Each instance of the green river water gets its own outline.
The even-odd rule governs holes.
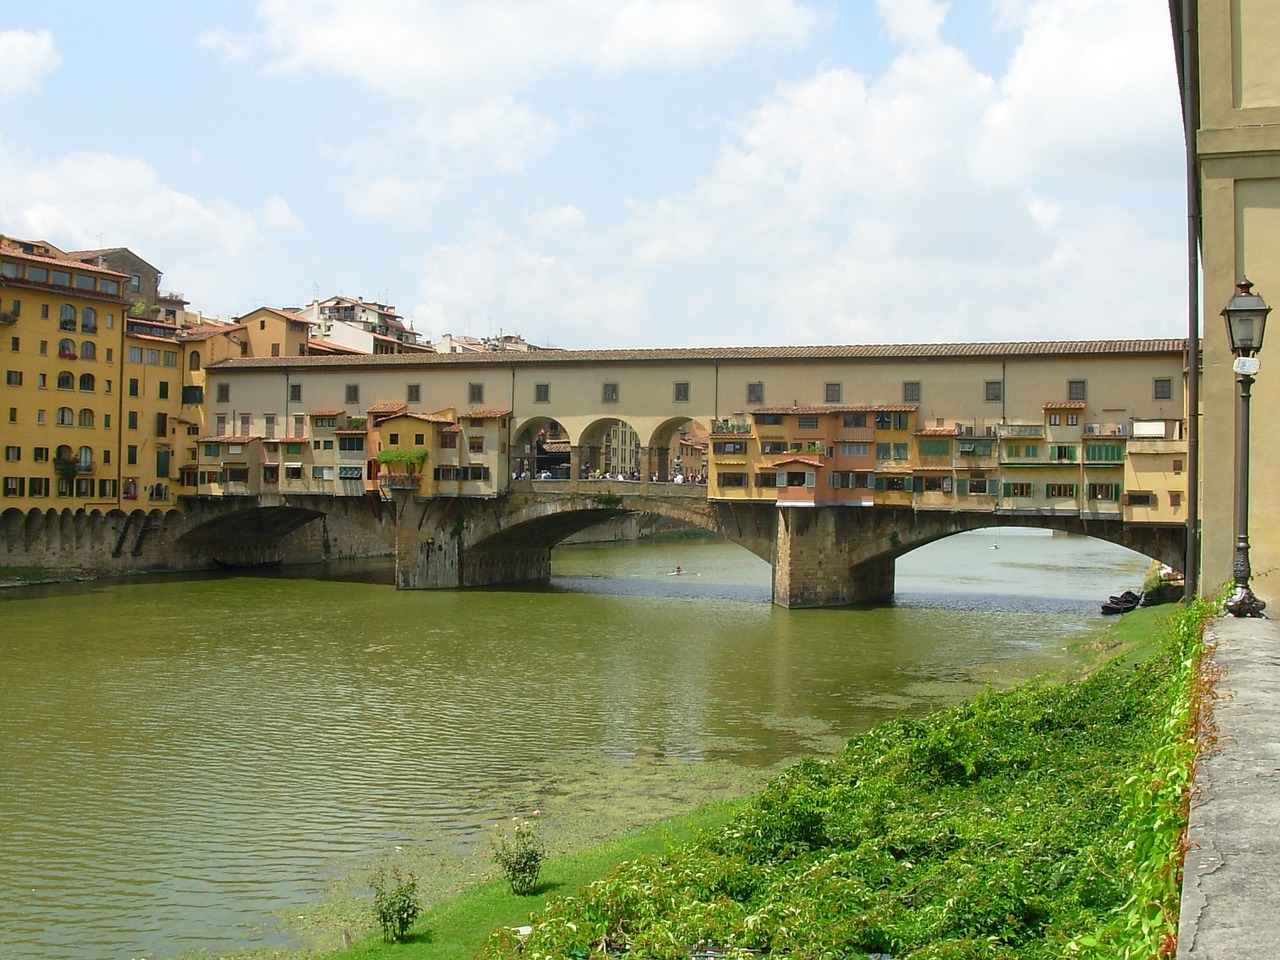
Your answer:
[[[1070,663],[1070,643],[1099,628],[1098,602],[1141,581],[1146,559],[1099,541],[1039,533],[982,531],[950,538],[899,560],[895,603],[879,608],[789,611],[770,605],[768,566],[731,543],[694,540],[559,549],[548,589],[508,591],[396,592],[388,563],[290,571],[273,576],[170,577],[11,589],[0,594],[0,956],[10,960],[152,958],[296,943],[289,922],[327,896],[337,878],[359,874],[393,848],[430,842],[455,853],[477,848],[492,823],[541,806],[553,848],[558,823],[578,836],[608,835],[725,791],[742,793],[787,759],[838,748],[845,736],[904,711],[921,713],[997,684]]]

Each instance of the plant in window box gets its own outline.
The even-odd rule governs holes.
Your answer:
[[[0,311],[0,324],[11,325],[18,319],[18,315],[16,312],[4,311]]]
[[[428,456],[428,452],[422,449],[404,450],[392,448],[381,451],[377,456],[378,463],[387,467],[389,471],[380,477],[389,487],[403,489],[417,488],[421,480],[421,468]]]
[[[57,477],[66,480],[71,480],[76,478],[79,471],[78,462],[73,459],[59,458],[54,460],[54,470]]]
[[[360,430],[365,429],[367,421],[367,417],[349,417],[344,429],[351,430]]]

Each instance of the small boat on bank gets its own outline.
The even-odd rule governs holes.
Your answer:
[[[1108,601],[1102,604],[1100,609],[1103,615],[1115,615],[1129,612],[1138,607],[1141,602],[1142,598],[1139,594],[1127,590],[1119,595],[1111,596]]]

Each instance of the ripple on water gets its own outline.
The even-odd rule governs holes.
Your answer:
[[[710,789],[747,790],[780,760],[829,746],[887,716],[928,709],[1024,666],[1060,662],[1062,637],[1098,622],[1092,593],[1113,594],[1134,565],[1095,563],[1093,547],[1045,537],[1022,565],[1002,540],[1001,594],[967,587],[950,573],[988,562],[949,550],[933,569],[913,554],[899,561],[900,593],[891,607],[789,612],[771,606],[769,568],[735,546],[687,542],[557,552],[553,584],[544,590],[401,593],[373,584],[228,576],[47,588],[3,599],[6,627],[0,642],[0,823],[0,918],[6,960],[148,956],[286,943],[288,933],[271,919],[317,898],[335,872],[360,871],[392,845],[436,836],[443,845],[472,844],[497,819],[542,804],[565,836],[589,837],[708,797]],[[1032,559],[1073,580],[1047,586]]]

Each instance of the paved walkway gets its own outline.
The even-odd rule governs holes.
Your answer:
[[[1219,739],[1200,760],[1190,814],[1177,958],[1181,960],[1277,960],[1280,956],[1280,623],[1270,620],[1226,618],[1209,624],[1205,638],[1218,646],[1213,660],[1224,673],[1218,682],[1214,713]]]

